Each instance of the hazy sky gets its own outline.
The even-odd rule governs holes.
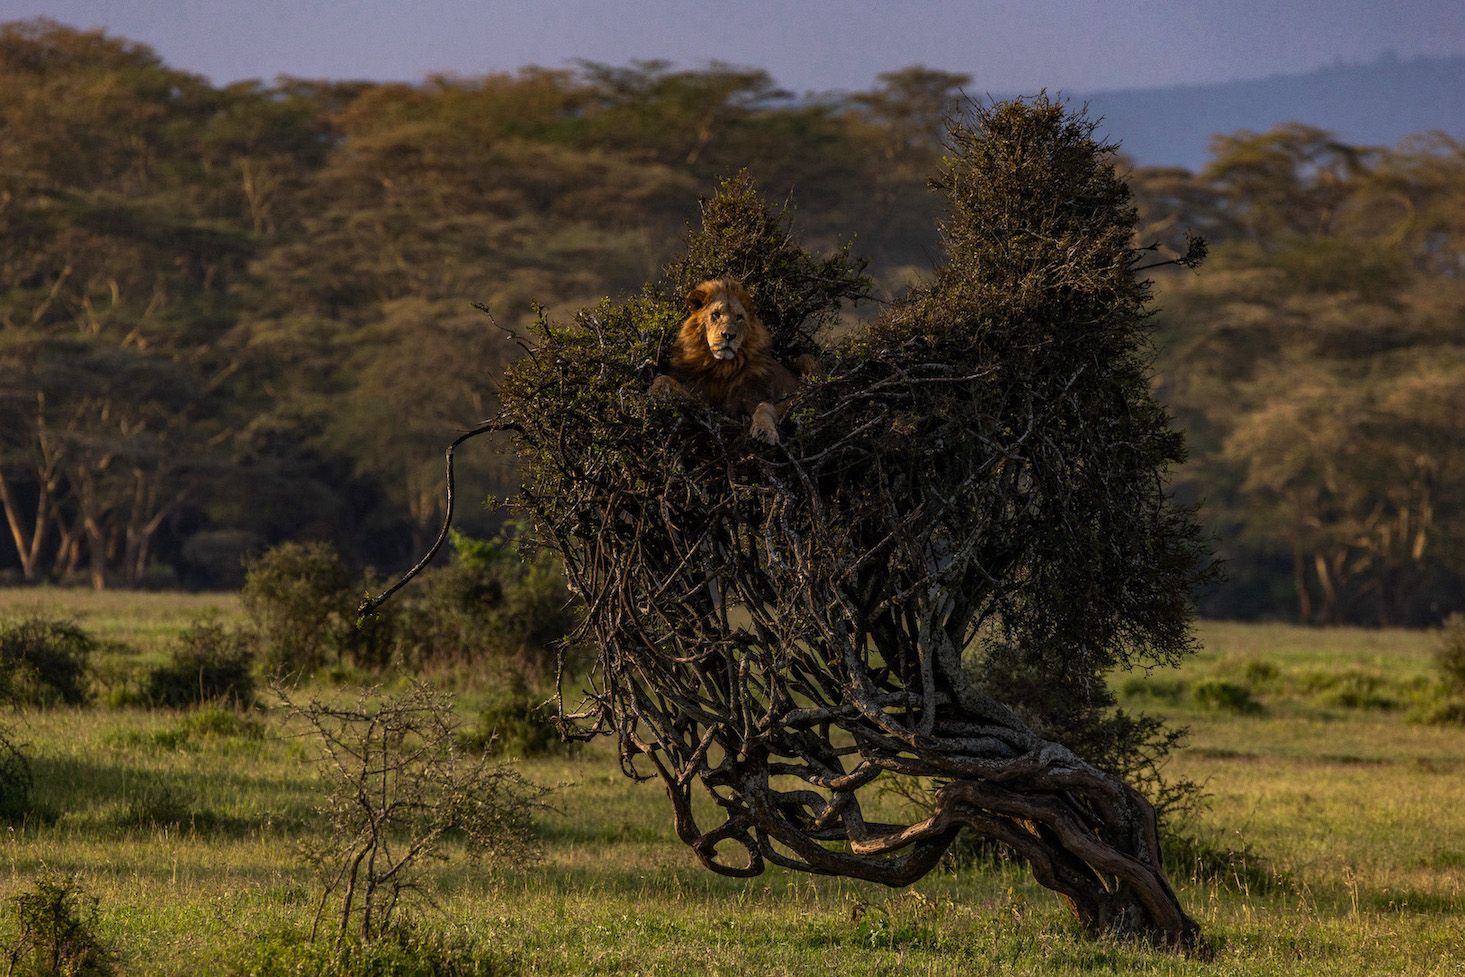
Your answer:
[[[1256,78],[1299,73],[1327,65],[1367,63],[1390,51],[1401,57],[1465,54],[1465,4],[1460,0],[93,0],[91,0],[0,0],[0,21],[45,16],[75,27],[95,28],[152,46],[171,67],[206,75],[216,83],[284,74],[313,78],[417,81],[434,72],[476,75],[526,66],[565,67],[576,57],[622,65],[633,59],[663,58],[694,69],[714,59],[767,69],[777,82],[797,92],[868,89],[878,73],[917,63],[974,76],[969,91],[1014,94],[1038,90],[1088,92]]]

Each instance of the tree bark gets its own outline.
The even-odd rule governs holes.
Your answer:
[[[35,579],[49,520],[49,485],[43,482],[36,487],[38,495],[30,530],[25,528],[18,500],[13,496],[9,482],[0,469],[0,505],[4,510],[24,579],[28,581]]]

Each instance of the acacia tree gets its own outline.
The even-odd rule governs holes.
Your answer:
[[[1448,515],[1461,507],[1460,477],[1465,439],[1457,425],[1465,393],[1465,356],[1453,348],[1434,348],[1371,357],[1366,372],[1354,364],[1284,362],[1283,366],[1262,369],[1250,389],[1257,406],[1238,414],[1223,456],[1246,473],[1241,488],[1249,516],[1243,531],[1259,545],[1290,549],[1294,564],[1299,617],[1304,623],[1340,624],[1349,610],[1376,604],[1380,625],[1407,624],[1432,559],[1459,559],[1459,538]]]
[[[675,333],[682,290],[713,272],[742,277],[775,333],[775,352],[786,357],[863,285],[858,266],[843,256],[817,262],[791,243],[783,219],[759,209],[745,184],[727,184],[663,286],[621,305],[605,304],[566,326],[545,321],[539,343],[505,378],[500,424],[513,430],[527,473],[521,500],[585,601],[584,629],[599,650],[598,680],[584,708],[567,718],[618,736],[626,772],[663,781],[679,835],[710,870],[751,877],[771,864],[904,886],[930,871],[963,825],[1020,853],[1040,882],[1064,895],[1085,927],[1193,947],[1200,937],[1163,874],[1155,811],[1113,760],[1114,726],[1103,721],[1102,671],[1121,665],[1171,664],[1191,649],[1192,589],[1208,578],[1207,549],[1190,512],[1167,498],[1166,471],[1183,456],[1183,442],[1148,389],[1147,283],[1139,278],[1130,195],[1089,123],[1042,98],[979,108],[950,131],[950,154],[936,183],[951,210],[942,231],[950,264],[865,331],[825,351],[829,373],[802,393],[779,446],[754,445],[739,422],[695,405],[665,406],[643,396]],[[896,824],[866,817],[871,792],[892,780],[936,785],[929,807]],[[1128,738],[1131,754],[1155,738]]]

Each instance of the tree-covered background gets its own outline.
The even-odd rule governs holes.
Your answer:
[[[218,87],[167,66],[145,46],[34,20],[0,26],[0,570],[5,581],[58,580],[101,586],[234,586],[247,557],[285,540],[327,541],[356,562],[396,571],[424,550],[441,517],[441,450],[455,434],[495,411],[497,379],[520,347],[472,304],[484,303],[508,330],[530,321],[537,303],[565,310],[640,289],[683,244],[688,223],[720,178],[746,170],[770,199],[794,201],[801,238],[815,250],[853,238],[884,296],[896,296],[933,267],[939,202],[926,182],[940,168],[943,121],[967,78],[917,66],[881,77],[877,89],[820,100],[796,98],[759,70],[642,63],[396,84],[283,79]],[[1289,617],[1318,622],[1433,624],[1465,600],[1465,147],[1439,134],[1423,134],[1390,149],[1341,145],[1327,133],[1298,123],[1272,132],[1219,135],[1202,171],[1130,168],[1143,245],[1158,244],[1157,261],[1184,250],[1187,231],[1206,236],[1212,257],[1200,271],[1156,269],[1160,341],[1153,383],[1191,438],[1191,458],[1174,486],[1184,500],[1201,500],[1231,578],[1203,599],[1203,611],[1224,617]],[[485,447],[459,453],[465,493],[506,496],[519,481],[509,460]],[[495,527],[496,513],[465,506],[459,527],[482,536]]]

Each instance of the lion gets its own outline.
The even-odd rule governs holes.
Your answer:
[[[693,288],[685,298],[688,314],[680,328],[668,373],[657,377],[649,391],[654,395],[693,395],[731,416],[752,415],[750,434],[773,445],[779,442],[777,423],[786,414],[799,387],[799,378],[770,354],[771,337],[759,319],[744,285],[731,277],[707,280]],[[798,359],[799,370],[806,375],[818,368],[817,358],[805,355]]]

